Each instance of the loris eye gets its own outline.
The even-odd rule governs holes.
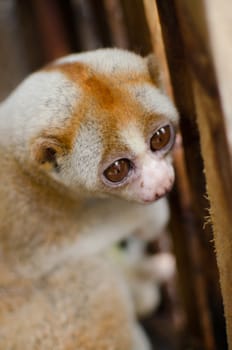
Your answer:
[[[129,160],[127,159],[119,159],[112,164],[104,171],[104,175],[106,178],[108,180],[115,183],[120,182],[126,178],[129,173],[131,168],[131,164]]]
[[[171,149],[172,144],[173,146],[174,140],[174,131],[171,125],[167,125],[163,126],[156,131],[152,137],[150,142],[150,146],[152,151],[158,151],[167,148],[169,145]]]

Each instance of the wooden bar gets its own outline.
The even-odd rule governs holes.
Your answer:
[[[183,157],[178,151],[177,158],[177,181],[180,177],[182,181],[177,183],[177,185],[170,197],[172,217],[171,224],[171,230],[173,237],[174,248],[176,256],[179,279],[179,283],[181,291],[182,300],[186,314],[189,330],[194,338],[200,338],[201,331],[199,327],[198,314],[195,310],[198,310],[197,301],[193,276],[193,268],[191,260],[191,254],[189,250],[189,238],[193,234],[187,235],[185,232],[191,230],[192,222],[189,216],[191,212],[190,206],[190,202],[183,199],[182,192],[183,186],[182,188],[183,174],[185,176],[178,165],[183,164]],[[157,22],[158,14],[156,5],[154,1],[144,0],[148,23],[152,36],[153,48],[155,55],[157,55],[161,63],[161,68],[165,70],[165,65],[163,64],[165,57],[163,42],[162,34],[158,25],[159,19]],[[190,228],[186,230],[186,226]],[[183,206],[185,207],[183,211]]]
[[[174,1],[168,1],[156,0],[161,25],[173,90],[174,98],[180,114],[180,128],[182,133],[184,149],[186,168],[190,186],[191,206],[189,213],[186,207],[183,214],[180,209],[177,213],[175,203],[173,204],[175,221],[183,217],[184,227],[179,226],[179,234],[175,228],[174,238],[175,244],[178,251],[177,257],[181,277],[182,291],[184,288],[185,302],[189,324],[190,333],[200,338],[206,349],[215,349],[216,345],[215,332],[213,327],[214,321],[211,317],[211,304],[214,301],[209,297],[212,289],[215,296],[218,289],[216,285],[212,287],[209,282],[209,270],[205,267],[210,264],[214,272],[215,280],[217,282],[217,270],[215,260],[213,253],[213,246],[209,244],[212,239],[211,225],[208,225],[203,229],[205,218],[207,214],[206,209],[209,205],[206,199],[205,181],[201,156],[198,127],[196,123],[196,113],[194,92],[192,88],[192,77],[189,69],[185,51],[185,45],[183,39],[183,28],[180,26],[177,8]],[[189,260],[189,273],[194,272],[190,281],[186,280],[187,276],[186,267],[181,266]],[[184,249],[183,237],[187,237],[186,244],[187,252],[189,249],[189,256],[187,259]],[[195,290],[195,298],[191,291]],[[204,262],[208,261],[207,265]]]
[[[27,74],[38,69],[42,66],[44,62],[43,51],[40,41],[36,19],[36,14],[34,13],[33,6],[32,2],[28,2],[27,0],[20,0],[20,2],[17,2],[17,11],[19,18],[20,28],[20,32],[21,40],[23,40],[26,60],[29,68]]]
[[[201,145],[204,161],[207,184],[207,188],[211,206],[210,212],[214,231],[214,238],[224,304],[229,349],[232,349],[232,277],[231,270],[232,248],[232,227],[231,223],[232,203],[232,190],[231,181],[232,177],[230,156],[226,137],[225,126],[225,122],[220,99],[215,72],[214,61],[211,48],[210,43],[213,38],[210,38],[207,26],[205,10],[203,2],[198,0],[191,4],[177,0],[179,17],[180,19],[186,47],[186,51],[189,53],[188,57],[193,78],[193,84],[197,110],[197,117],[201,138]],[[198,52],[194,55],[190,55],[190,52]],[[230,57],[225,57],[226,61]]]
[[[103,43],[103,39],[100,32],[99,28],[97,24],[97,19],[94,12],[94,3],[96,6],[96,2],[89,0],[71,0],[71,4],[73,12],[75,31],[76,40],[78,44],[80,51],[93,50],[104,46]]]
[[[103,0],[104,5],[107,16],[107,20],[110,30],[112,45],[118,47],[126,49],[128,49],[129,45],[129,42],[127,30],[123,13],[121,5],[120,0]]]
[[[127,30],[129,39],[129,49],[130,49],[142,55],[146,55],[150,53],[152,49],[152,46],[150,34],[147,23],[145,14],[145,10],[143,0],[120,0],[124,15],[125,21],[127,26]]]
[[[30,70],[28,62],[21,29],[21,25],[17,8],[17,4],[15,0],[11,0],[7,1],[0,1],[0,34],[1,32],[0,41],[0,65],[1,69],[0,92],[0,101],[4,99],[28,73]]]
[[[34,0],[33,4],[35,11],[37,22],[38,27],[38,31],[43,49],[44,59],[45,62],[48,62],[57,58],[65,55],[70,53],[70,47],[67,32],[63,20],[61,10],[59,4],[56,0]]]
[[[162,74],[162,78],[165,90],[171,98],[172,97],[173,97],[172,89],[167,64],[165,52],[161,30],[160,22],[156,4],[155,1],[148,0],[144,0],[144,6],[146,17],[151,38],[152,48],[154,53],[158,60]]]
[[[193,120],[197,119],[201,141],[201,147],[204,163],[208,194],[211,204],[210,212],[213,225],[215,243],[225,310],[229,345],[231,349],[232,293],[232,277],[229,266],[230,266],[232,237],[230,218],[232,199],[230,160],[225,134],[224,123],[214,71],[212,55],[210,50],[204,10],[202,1],[184,2],[180,0],[164,2],[157,0],[162,25],[174,92],[175,99],[182,118],[182,123],[181,127],[183,136],[186,155],[186,166],[194,172],[188,171],[190,183],[192,187],[194,210],[198,218],[206,216],[205,207],[199,195],[203,198],[205,194],[204,189],[198,187],[196,182],[203,178],[203,171],[195,161],[194,154],[200,154],[200,150],[194,147],[185,136],[188,121],[192,130],[197,129]],[[205,349],[211,349],[214,345],[212,339],[212,326],[206,318],[202,326]],[[200,295],[207,302],[210,290]],[[213,249],[208,240],[208,249]],[[208,237],[203,230],[202,235]]]

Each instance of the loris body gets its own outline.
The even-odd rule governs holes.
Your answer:
[[[0,195],[0,269],[1,275],[0,288],[0,349],[32,350],[37,349],[85,350],[90,349],[141,350],[149,347],[136,323],[128,292],[119,273],[112,274],[111,264],[103,254],[104,250],[113,243],[144,227],[159,232],[166,223],[168,215],[167,205],[164,199],[154,202],[172,188],[174,177],[170,152],[174,142],[177,114],[171,102],[158,88],[159,82],[153,62],[123,50],[107,49],[78,55],[73,55],[57,61],[26,79],[0,106],[0,156],[1,162]]]

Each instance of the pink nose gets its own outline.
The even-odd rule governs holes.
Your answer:
[[[158,186],[156,182],[155,186],[146,186],[148,184],[141,183],[141,187],[142,191],[141,192],[141,198],[144,202],[149,203],[159,199],[166,195],[171,189],[174,181],[174,177],[169,177],[171,178],[167,178],[165,182],[164,180],[163,182],[158,184]]]
[[[153,202],[163,197],[170,191],[171,187],[169,189],[165,189],[162,191],[157,192],[153,194],[154,193],[149,194],[145,196],[144,197],[144,202],[149,203]]]

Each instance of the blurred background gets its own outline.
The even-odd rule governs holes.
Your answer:
[[[5,97],[19,81],[29,73],[56,58],[72,52],[77,52],[104,47],[115,46],[133,50],[144,55],[151,51],[151,41],[145,18],[145,14],[142,2],[137,0],[132,1],[102,0],[13,0],[0,0],[0,48],[1,52],[0,61],[1,71],[0,94],[1,99]]]

